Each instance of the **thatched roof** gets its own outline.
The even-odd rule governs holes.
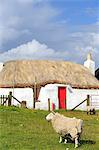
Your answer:
[[[0,87],[33,87],[34,84],[40,85],[44,85],[50,83],[51,83],[70,84],[72,87],[87,88],[99,88],[99,81],[89,72],[87,68],[86,68],[81,65],[69,62],[61,61],[54,61],[28,60],[21,60],[19,61],[10,61],[5,63],[4,66],[3,70],[0,73]],[[36,79],[36,84],[35,82]]]

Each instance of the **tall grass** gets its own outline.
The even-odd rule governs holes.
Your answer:
[[[50,123],[45,120],[45,116],[49,113],[46,111],[39,111],[41,110],[35,111],[37,110],[22,109],[14,107],[0,107],[0,150],[66,150],[66,148],[69,148],[69,150],[74,150],[74,143],[62,144],[64,143],[60,144],[58,142],[59,138],[57,134],[53,129],[51,123]],[[81,146],[77,149],[82,150],[99,150],[99,112],[96,113],[96,115],[87,115],[86,112],[76,111],[61,111],[59,112],[65,115],[65,116],[74,117],[80,118],[84,120],[84,125],[83,132],[81,140]]]

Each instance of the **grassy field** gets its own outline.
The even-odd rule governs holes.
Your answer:
[[[70,150],[74,150],[74,143],[62,144],[64,143],[60,144],[58,142],[58,136],[53,129],[51,125],[51,123],[49,123],[45,120],[45,116],[49,113],[46,111],[42,111],[38,110],[38,111],[26,109],[21,109],[14,107],[0,107],[0,150],[66,150],[67,147]],[[96,113],[96,115],[86,115],[86,112],[76,111],[70,112],[72,111],[59,111],[66,116],[72,117],[76,117],[80,118],[84,120],[84,127],[82,136],[81,141],[81,146],[77,149],[80,150],[99,150],[99,112]]]

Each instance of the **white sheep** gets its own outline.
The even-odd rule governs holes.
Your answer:
[[[66,117],[58,113],[52,112],[46,116],[46,120],[49,121],[51,121],[53,127],[56,132],[60,135],[60,139],[59,143],[61,143],[63,138],[65,138],[65,144],[67,141],[68,136],[72,141],[75,141],[75,148],[77,148],[79,144],[79,143],[78,141],[82,132],[82,128],[83,120],[75,118],[72,118]]]

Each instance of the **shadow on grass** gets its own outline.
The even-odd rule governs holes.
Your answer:
[[[86,144],[95,144],[96,142],[92,140],[82,140],[80,141],[81,145]]]
[[[96,141],[92,140],[82,140],[84,139],[80,140],[80,144],[83,145],[87,145],[85,144],[91,145],[96,143]],[[68,143],[73,143],[75,142],[70,139],[68,139]],[[63,140],[64,142],[64,139]]]

